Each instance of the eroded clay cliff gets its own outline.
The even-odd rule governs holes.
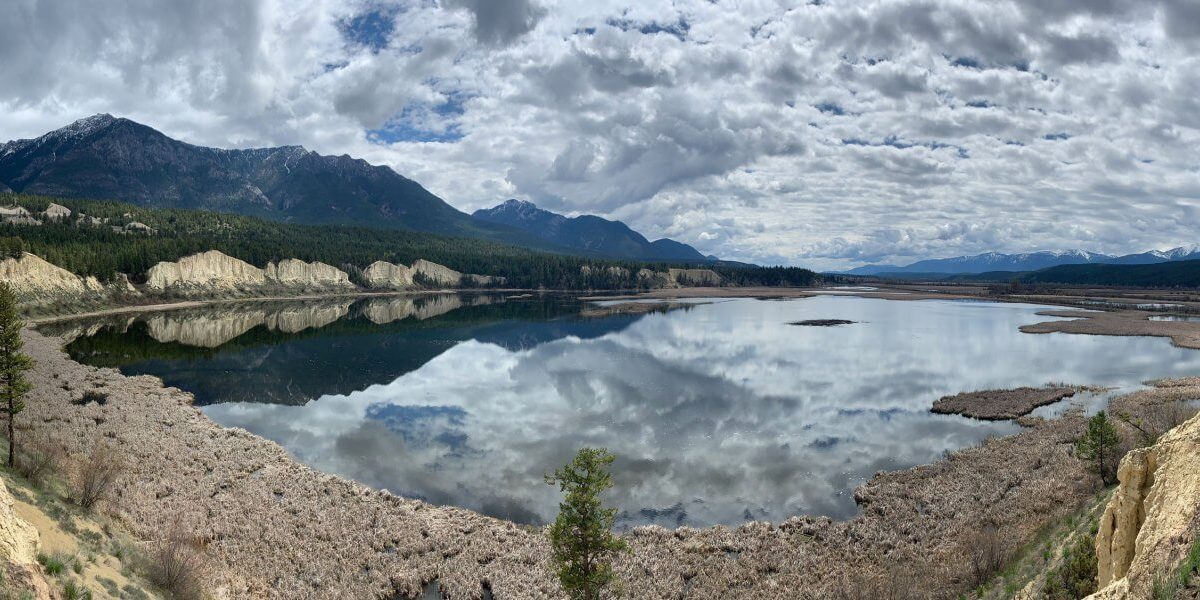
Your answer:
[[[36,561],[39,543],[39,532],[34,526],[20,517],[14,509],[14,501],[3,481],[0,479],[0,571],[4,576],[4,580],[0,582],[0,591],[22,593],[21,597],[42,599],[51,597],[49,587],[43,577]]]
[[[234,293],[248,293],[275,288],[282,288],[294,290],[352,290],[353,285],[344,271],[320,262],[309,263],[295,259],[285,259],[276,264],[271,262],[263,269],[238,259],[213,250],[184,257],[174,262],[160,262],[148,271],[146,287],[156,292],[174,292],[183,294]]]
[[[19,301],[28,304],[38,304],[67,301],[105,294],[105,286],[93,277],[81,277],[50,263],[35,255],[24,252],[19,258],[6,258],[0,262],[0,280],[7,282],[13,286]]]
[[[363,280],[366,286],[373,289],[393,289],[400,290],[414,287],[413,270],[405,265],[394,264],[384,261],[376,261],[367,267],[363,272]]]
[[[1118,473],[1119,484],[1100,521],[1096,540],[1098,561],[1098,582],[1101,590],[1090,598],[1110,600],[1148,598],[1154,579],[1172,570],[1195,540],[1200,507],[1200,415],[1162,436],[1153,446],[1132,451],[1121,461]]]
[[[720,275],[709,269],[684,269],[672,268],[668,270],[668,278],[671,283],[681,286],[717,286],[721,284],[721,279]]]
[[[283,259],[278,264],[268,263],[265,274],[267,279],[288,286],[296,286],[311,289],[332,289],[336,288],[351,289],[355,286],[350,282],[347,273],[330,265],[319,262],[306,262],[296,259]]]

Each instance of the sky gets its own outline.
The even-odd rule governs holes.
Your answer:
[[[722,258],[830,269],[977,253],[1075,249],[1119,254],[1200,242],[1200,3],[1193,0],[674,0],[211,0],[204,2],[129,0],[81,3],[67,0],[5,0],[0,15],[0,140],[33,137],[101,111],[136,120],[189,143],[237,148],[298,144],[324,154],[347,154],[390,166],[468,213],[515,197],[564,214],[596,214],[624,221],[650,238],[670,237]]]

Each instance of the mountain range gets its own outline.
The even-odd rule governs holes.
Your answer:
[[[652,242],[620,221],[613,221],[591,215],[568,217],[539,208],[530,202],[511,199],[492,208],[478,210],[471,215],[475,218],[487,222],[507,225],[528,233],[557,246],[568,248],[588,254],[654,260],[707,261],[716,257],[707,257],[689,245],[667,239],[660,239]]]
[[[1034,271],[1062,265],[1101,264],[1126,265],[1143,265],[1185,260],[1200,259],[1200,243],[1163,251],[1155,250],[1140,253],[1117,256],[1088,252],[1083,250],[1047,251],[1013,254],[991,252],[970,256],[924,260],[902,266],[892,265],[869,265],[849,270],[844,273],[851,275],[885,275],[950,274],[972,274],[994,272],[1023,272]]]
[[[622,223],[591,216],[568,218],[538,209],[538,224],[558,223],[552,234],[522,218],[512,218],[503,204],[477,218],[461,212],[420,185],[388,168],[347,156],[325,156],[298,146],[231,150],[197,146],[174,139],[150,127],[127,119],[99,113],[33,139],[14,140],[0,145],[0,191],[74,198],[110,198],[152,208],[181,208],[233,213],[298,224],[337,224],[408,230],[491,240],[560,253],[623,259],[703,260],[704,256],[687,245],[669,240],[649,241]]]

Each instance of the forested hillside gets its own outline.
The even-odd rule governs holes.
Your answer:
[[[1022,275],[1019,279],[1032,283],[1049,283],[1091,285],[1148,287],[1200,287],[1200,260],[1181,261],[1142,265],[1113,265],[1107,264],[1067,265],[1055,267]]]
[[[450,237],[416,232],[333,225],[298,225],[222,213],[177,209],[152,209],[118,202],[66,199],[14,194],[0,194],[0,206],[20,206],[38,215],[53,202],[68,207],[74,214],[63,220],[48,219],[39,224],[8,222],[0,226],[0,251],[11,257],[27,251],[80,275],[92,275],[106,282],[123,272],[136,280],[158,262],[175,260],[201,251],[216,250],[259,266],[286,258],[325,262],[353,273],[377,260],[408,264],[421,257],[463,272],[502,276],[510,287],[574,289],[637,288],[636,270],[643,268],[665,270],[670,264],[627,261],[596,260],[531,250],[484,240]],[[803,268],[715,267],[728,282],[738,285],[810,285],[816,274]],[[123,226],[136,221],[152,230],[130,230]]]

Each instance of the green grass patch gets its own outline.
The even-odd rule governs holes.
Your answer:
[[[53,576],[61,575],[66,570],[66,564],[64,560],[57,555],[52,556],[41,553],[37,554],[37,560],[47,574]]]
[[[1188,554],[1172,573],[1155,579],[1152,589],[1152,600],[1170,600],[1176,597],[1179,591],[1185,589],[1195,580],[1200,569],[1200,539],[1197,539],[1192,545]]]

